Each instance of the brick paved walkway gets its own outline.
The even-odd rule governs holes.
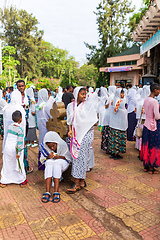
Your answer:
[[[0,240],[32,240],[39,239],[44,240],[73,239],[90,239],[95,240],[102,239],[106,240],[108,239],[115,240],[124,239],[128,240],[135,239],[155,240],[160,239],[160,175],[151,175],[143,172],[142,164],[137,157],[138,153],[134,147],[134,143],[127,143],[127,152],[122,160],[113,160],[100,149],[100,140],[99,133],[96,129],[94,142],[95,154],[95,159],[96,167],[89,173],[87,173],[87,187],[74,195],[67,195],[65,191],[71,183],[71,181],[61,183],[61,202],[56,204],[50,202],[44,205],[41,201],[42,194],[45,192],[45,182],[43,179],[43,172],[37,170],[37,154],[38,148],[29,148],[29,157],[30,165],[34,168],[34,172],[26,176],[29,182],[27,188],[21,188],[17,185],[12,185],[0,190]],[[2,159],[0,162],[0,170],[2,166]]]

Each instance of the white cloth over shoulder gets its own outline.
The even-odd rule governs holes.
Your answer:
[[[22,128],[25,137],[26,127],[26,123],[25,114],[26,114],[24,109],[21,105],[22,101],[22,97],[20,91],[18,90],[16,90],[12,92],[11,97],[11,102],[4,107],[3,111],[3,115],[4,131],[4,136],[3,145],[4,145],[7,134],[8,127],[12,122],[13,124],[12,115],[14,111],[19,110],[22,114],[22,121],[20,125]]]
[[[136,89],[132,88],[130,90],[129,88],[127,99],[128,97],[128,110],[127,108],[128,113],[130,113],[134,111],[135,111],[135,109],[137,102],[138,98]]]
[[[99,113],[99,125],[102,126],[107,126],[108,124],[108,119],[106,117],[106,110],[105,105],[108,98],[108,96],[107,89],[105,87],[101,87],[100,90],[100,98]]]
[[[32,88],[28,88],[27,90],[26,88],[26,93],[30,98],[31,103],[30,101],[29,112],[28,123],[28,127],[30,128],[32,128],[36,127],[35,116],[31,114],[33,113],[31,112],[35,112],[35,102],[34,93]]]
[[[7,104],[7,103],[2,97],[2,91],[0,88],[0,114],[3,114],[3,109]]]
[[[136,108],[136,119],[140,119],[142,109],[144,102],[144,101],[150,94],[150,88],[146,85],[144,85],[142,91],[141,96],[137,103]],[[145,114],[143,114],[142,117],[142,119],[145,119],[146,118]]]
[[[113,100],[113,105],[111,106],[110,115],[110,121],[109,125],[111,128],[123,131],[126,131],[127,127],[128,128],[127,111],[125,107],[125,100],[120,98],[121,90],[123,89],[119,88],[115,90],[115,96]],[[117,111],[115,112],[115,108],[117,104],[121,99],[121,101]]]

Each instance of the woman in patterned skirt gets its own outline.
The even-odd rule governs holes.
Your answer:
[[[97,117],[97,113],[92,101],[86,101],[86,89],[83,87],[77,87],[74,91],[74,97],[75,101],[71,103],[67,106],[67,123],[69,126],[69,131],[68,136],[71,137],[71,152],[73,160],[72,161],[72,175],[75,179],[75,183],[74,184],[71,188],[67,190],[69,194],[70,193],[74,193],[82,188],[86,185],[85,182],[86,173],[87,167],[87,162],[89,158],[89,153],[90,147],[93,141],[94,135],[94,127],[93,129],[94,124],[98,121]]]
[[[110,112],[110,124],[109,143],[109,150],[111,151],[111,155],[110,158],[114,158],[114,160],[117,160],[123,158],[123,157],[119,155],[120,151],[121,153],[125,153],[126,151],[126,131],[128,126],[127,117],[127,113],[126,106],[125,108],[126,103],[124,99],[124,93],[123,89],[119,88],[115,90],[115,97],[114,97],[112,106]]]

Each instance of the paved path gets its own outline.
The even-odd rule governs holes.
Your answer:
[[[45,192],[45,182],[43,179],[43,172],[37,170],[37,154],[38,148],[29,148],[29,157],[30,165],[34,168],[34,172],[27,176],[29,183],[27,187],[22,189],[17,185],[12,185],[0,190],[0,240],[32,240],[39,239],[43,240],[74,239],[88,239],[96,240],[101,239],[108,240],[132,240],[136,239],[155,240],[160,239],[160,175],[151,175],[143,172],[142,164],[137,157],[138,153],[134,147],[134,143],[127,143],[127,152],[122,160],[113,160],[100,149],[100,134],[96,129],[95,134],[95,139],[93,145],[95,149],[95,157],[96,167],[89,173],[87,173],[87,187],[76,194],[68,195],[64,192],[72,181],[61,182],[61,199],[60,203],[54,204],[50,202],[46,204],[41,203],[42,194]],[[0,162],[0,170],[2,166],[2,159]]]

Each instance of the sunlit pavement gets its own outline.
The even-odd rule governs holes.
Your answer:
[[[45,184],[42,171],[37,170],[37,163],[38,147],[34,148],[29,148],[29,159],[30,165],[35,170],[27,176],[28,184],[25,188],[20,188],[20,186],[12,184],[0,190],[0,239],[7,240],[14,240],[47,239],[52,240],[65,239],[90,239],[94,240],[101,239],[124,239],[128,240],[135,239],[155,240],[160,239],[160,174],[151,175],[143,172],[142,162],[137,158],[138,154],[134,147],[134,142],[127,143],[127,152],[122,160],[113,160],[100,149],[100,134],[96,128],[93,146],[95,150],[95,166],[91,172],[87,173],[87,187],[77,193],[70,195],[66,194],[66,190],[70,185],[72,181],[65,181],[60,184],[61,200],[58,204],[50,202],[45,204],[41,202],[42,195],[45,191]],[[2,166],[2,159],[0,162],[0,169]]]

